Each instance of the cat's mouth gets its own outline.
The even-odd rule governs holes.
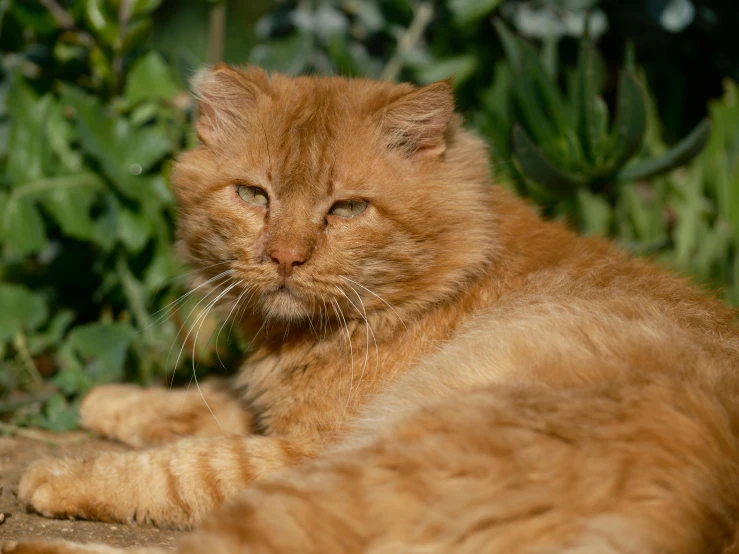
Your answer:
[[[289,284],[283,283],[275,287],[274,294],[283,294],[290,295],[295,297],[302,298],[302,296],[293,288]]]
[[[300,318],[307,316],[309,301],[301,292],[294,287],[285,283],[276,286],[265,295],[265,304],[270,315],[291,319]]]

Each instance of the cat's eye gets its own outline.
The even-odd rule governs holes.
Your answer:
[[[237,193],[241,199],[250,204],[258,206],[267,206],[269,203],[269,199],[266,192],[262,189],[258,187],[245,185],[237,185]]]
[[[344,200],[335,202],[329,211],[329,214],[347,218],[357,216],[366,210],[368,203],[360,200]]]

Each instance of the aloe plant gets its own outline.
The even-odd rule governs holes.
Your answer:
[[[547,192],[559,195],[576,193],[583,187],[598,193],[615,184],[647,179],[672,170],[688,162],[702,150],[709,138],[710,124],[707,119],[701,121],[690,134],[661,156],[650,159],[638,159],[647,129],[646,95],[636,76],[633,48],[627,48],[626,63],[620,75],[614,118],[610,117],[608,106],[601,95],[602,70],[598,55],[586,29],[580,44],[578,63],[566,94],[562,92],[556,82],[545,70],[536,51],[527,43],[514,35],[500,20],[495,20],[495,26],[514,76],[513,91],[518,120],[512,127],[512,147],[517,167],[527,179]]]

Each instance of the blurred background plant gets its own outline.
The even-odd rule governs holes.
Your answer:
[[[583,232],[611,236],[627,248],[688,274],[739,306],[739,86],[739,13],[733,0],[305,0],[294,2],[177,0],[0,0],[0,432],[24,424],[64,430],[75,426],[78,399],[93,385],[123,379],[147,384],[174,375],[186,385],[194,370],[200,375],[236,367],[244,339],[212,340],[222,323],[214,319],[198,320],[197,294],[181,298],[186,272],[173,253],[173,225],[176,209],[167,179],[172,159],[195,141],[191,125],[194,107],[187,93],[187,79],[197,67],[220,60],[256,63],[271,71],[349,75],[427,83],[453,75],[459,108],[489,144],[498,182],[539,204],[546,216],[562,219]],[[187,335],[194,322],[203,330]]]

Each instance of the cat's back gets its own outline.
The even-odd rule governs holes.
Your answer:
[[[368,429],[401,419],[415,410],[461,392],[481,389],[490,385],[563,387],[595,385],[668,374],[694,382],[717,382],[726,374],[739,370],[739,332],[735,324],[735,312],[690,283],[649,262],[633,257],[606,240],[577,236],[559,223],[544,222],[518,199],[504,199],[516,216],[503,219],[500,234],[505,256],[473,295],[483,299],[453,337],[427,356],[368,408],[360,424]]]

